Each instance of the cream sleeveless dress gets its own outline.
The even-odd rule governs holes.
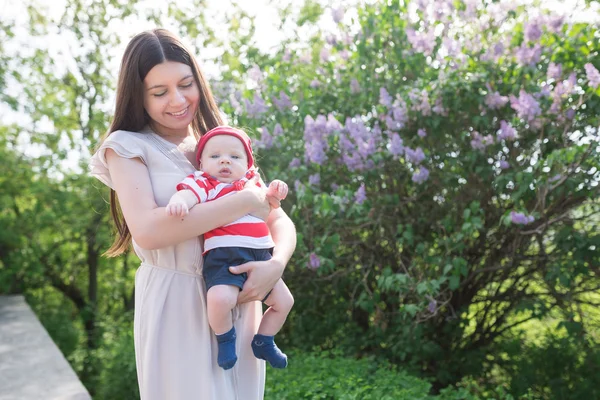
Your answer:
[[[138,381],[142,400],[254,400],[263,399],[265,376],[265,363],[254,357],[251,348],[251,340],[257,330],[262,314],[261,303],[251,302],[237,307],[232,314],[237,334],[237,349],[238,361],[232,369],[225,371],[217,365],[217,344],[214,333],[210,329],[206,313],[206,292],[201,273],[202,265],[202,239],[197,237],[176,245],[156,250],[142,249],[133,241],[134,249],[141,262],[135,278],[135,297],[134,336]],[[111,148],[122,158],[139,158],[147,166],[153,189],[155,201],[158,206],[165,207],[174,192],[177,183],[194,171],[194,167],[177,147],[146,128],[143,132],[116,131],[111,134],[93,156],[90,163],[92,175],[111,188],[112,183],[105,156],[106,149]]]

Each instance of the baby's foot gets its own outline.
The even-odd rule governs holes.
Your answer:
[[[220,335],[216,335],[218,343],[218,356],[217,360],[219,366],[226,370],[230,369],[236,364],[237,358],[235,349],[236,339],[235,326],[229,331]]]
[[[275,368],[287,368],[287,356],[283,353],[281,351],[274,342],[274,336],[271,336],[256,334],[253,339],[251,346],[255,357],[261,359],[268,361],[271,366]]]

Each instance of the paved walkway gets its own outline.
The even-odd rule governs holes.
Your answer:
[[[0,400],[91,400],[90,396],[60,351],[25,301],[23,296],[0,296]]]

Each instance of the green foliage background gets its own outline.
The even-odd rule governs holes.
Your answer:
[[[268,371],[266,398],[351,399],[599,398],[598,271],[599,89],[590,86],[584,64],[600,65],[598,33],[594,23],[568,22],[555,32],[547,28],[535,43],[526,39],[539,4],[512,7],[498,18],[498,2],[449,1],[437,4],[442,15],[431,21],[434,8],[415,8],[420,2],[395,1],[330,4],[309,0],[298,6],[290,2],[278,2],[281,44],[267,51],[257,45],[255,21],[237,5],[226,12],[225,32],[215,29],[206,1],[168,2],[157,8],[135,2],[68,0],[63,13],[54,19],[39,3],[26,2],[27,22],[0,19],[0,103],[20,118],[0,124],[0,293],[23,293],[95,399],[130,399],[138,397],[132,339],[133,279],[138,261],[132,253],[113,260],[101,256],[112,240],[105,187],[87,175],[87,159],[110,122],[120,48],[130,39],[118,29],[140,19],[149,26],[172,26],[188,42],[203,63],[218,67],[212,87],[229,122],[244,127],[257,141],[259,164],[268,177],[286,180],[294,190],[283,205],[298,227],[298,248],[284,275],[297,303],[279,339],[292,358],[287,371]],[[518,98],[521,90],[535,95],[541,112],[534,121],[518,113],[511,101],[498,108],[490,108],[485,97],[494,92]],[[381,139],[361,161],[368,167],[348,166],[347,132],[360,123],[369,137],[349,139],[359,148],[378,135]],[[431,50],[415,51],[409,31],[424,32],[438,28]],[[423,162],[392,152],[394,133],[400,134],[404,148],[423,150]],[[540,60],[531,64],[519,62],[515,49],[540,45]],[[519,132],[515,140],[499,140],[500,121],[506,121]],[[69,51],[55,52],[37,38],[67,40]],[[392,129],[388,117],[404,103],[401,129]],[[323,142],[325,161],[312,159],[307,145]],[[427,92],[429,105],[444,108],[428,113],[419,109],[417,97]],[[437,55],[454,38],[461,47],[459,54]],[[268,110],[255,116],[249,111],[258,94]],[[533,217],[533,222],[522,226],[510,217],[513,211]],[[561,78],[549,79],[550,62],[563,65]],[[343,23],[331,23],[332,12],[342,6],[346,12]],[[475,147],[476,133],[493,138],[483,149]],[[576,78],[571,90],[557,94],[573,72]],[[276,107],[282,92],[289,98],[292,107]],[[425,167],[430,174],[422,183],[412,178]],[[489,53],[498,43],[505,49],[494,58]],[[382,87],[391,95],[390,104],[382,100]],[[284,133],[269,139],[278,123]],[[554,95],[561,99],[558,111],[552,109]],[[340,125],[325,126],[327,115]],[[319,125],[320,137],[309,136]],[[82,155],[73,167],[72,155]],[[357,200],[363,187],[365,200]]]

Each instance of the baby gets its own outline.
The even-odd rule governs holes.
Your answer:
[[[236,335],[231,313],[237,302],[238,294],[247,278],[247,273],[233,274],[227,268],[251,261],[270,260],[274,244],[265,221],[251,215],[245,215],[237,221],[204,233],[203,274],[207,291],[207,310],[209,323],[216,336],[218,344],[218,365],[225,369],[233,368],[237,360],[235,348]],[[165,212],[170,216],[185,216],[195,204],[234,194],[243,188],[245,184],[257,174],[250,139],[244,131],[227,126],[219,126],[205,133],[198,143],[197,158],[200,170],[189,176],[177,185],[177,192],[172,196]],[[269,307],[263,316],[258,331],[251,344],[255,357],[268,361],[274,368],[286,368],[287,356],[275,345],[274,336],[282,327],[293,305],[293,297],[284,281],[280,279],[263,301]],[[275,180],[268,186],[267,195],[280,201],[287,196],[288,186],[283,181]]]

